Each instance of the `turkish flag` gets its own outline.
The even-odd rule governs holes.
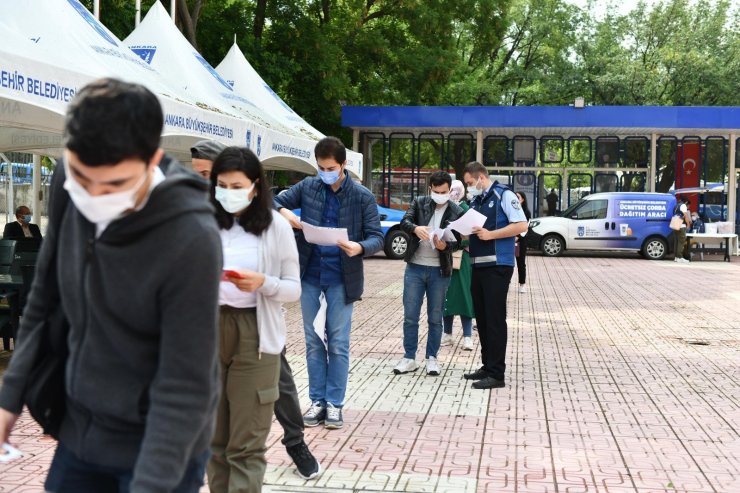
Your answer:
[[[696,187],[700,186],[700,175],[702,170],[701,143],[697,141],[678,143],[678,154],[676,178],[676,188],[681,188]],[[698,207],[697,200],[691,200],[691,210],[697,211]]]

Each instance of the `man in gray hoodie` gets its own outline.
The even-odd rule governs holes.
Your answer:
[[[97,491],[168,492],[197,492],[204,476],[218,396],[216,356],[217,299],[222,263],[220,242],[204,181],[165,155],[159,146],[164,117],[158,99],[143,86],[106,78],[83,87],[69,107],[64,130],[64,164],[55,170],[50,197],[50,224],[39,256],[36,274],[18,336],[19,343],[0,389],[0,442],[6,442],[24,402],[24,394],[42,334],[43,320],[58,305],[69,323],[68,346],[65,375],[66,410],[59,434],[59,442],[45,485],[46,491],[83,493]]]

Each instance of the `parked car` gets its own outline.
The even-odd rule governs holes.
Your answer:
[[[406,211],[387,208],[377,205],[378,213],[380,217],[381,225],[384,236],[384,251],[387,257],[391,259],[402,259],[408,249],[409,239],[409,235],[400,229],[400,223]],[[294,209],[293,212],[300,217],[301,209]]]
[[[587,196],[563,212],[561,216],[542,217],[531,220],[530,226],[535,238],[540,238],[539,247],[546,256],[558,256],[565,250],[598,250],[635,251],[641,253],[643,257],[653,260],[661,260],[668,252],[672,231],[668,225],[677,201],[673,195],[657,193],[638,193],[595,193]]]
[[[387,257],[393,259],[402,259],[407,251],[410,239],[408,234],[400,229],[400,223],[406,211],[382,207],[378,205],[378,211],[385,240],[384,245],[384,251]]]

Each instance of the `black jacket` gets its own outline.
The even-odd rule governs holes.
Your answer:
[[[13,240],[22,239],[26,237],[21,226],[19,222],[15,221],[14,222],[8,223],[5,226],[3,234],[3,239],[8,239]],[[35,224],[29,224],[29,229],[31,233],[33,238],[41,238],[42,236],[40,232],[39,226]]]
[[[39,339],[40,325],[51,303],[60,304],[69,323],[69,354],[66,364],[67,407],[59,439],[79,459],[99,465],[133,470],[132,492],[171,491],[181,479],[188,461],[209,449],[218,397],[217,335],[218,291],[222,265],[220,237],[207,196],[207,183],[167,157],[159,165],[166,179],[153,190],[144,208],[114,221],[96,238],[96,227],[85,219],[70,200],[59,224],[50,223],[38,257],[36,273],[18,333],[18,345],[0,388],[0,406],[17,414],[21,411],[24,388]],[[50,211],[55,211],[65,190],[61,186],[65,178],[63,166],[58,166],[51,181]],[[56,273],[61,300],[50,299],[50,287],[42,281],[50,271]],[[52,261],[54,250],[60,262]]]
[[[418,226],[428,226],[433,216],[437,204],[432,200],[430,196],[422,196],[413,200],[409,208],[403,218],[400,225],[402,230],[406,232],[409,236],[409,244],[404,259],[407,263],[411,260],[419,247],[420,241],[413,230]],[[456,231],[452,231],[458,241],[447,241],[447,248],[443,251],[439,251],[440,265],[443,276],[448,277],[452,275],[452,252],[459,249],[460,236]],[[440,228],[444,229],[451,222],[457,219],[465,213],[460,206],[449,200],[447,208],[442,217]]]

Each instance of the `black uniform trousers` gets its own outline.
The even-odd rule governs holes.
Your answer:
[[[478,267],[473,266],[472,273],[471,289],[476,320],[481,346],[481,353],[483,368],[491,377],[500,380],[504,379],[506,366],[505,361],[507,342],[507,334],[506,309],[508,290],[514,270],[514,266],[500,266]]]

